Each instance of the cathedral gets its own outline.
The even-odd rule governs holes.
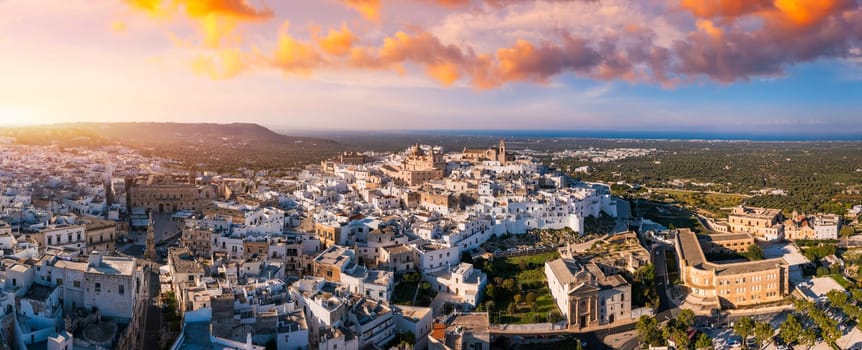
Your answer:
[[[462,155],[462,160],[474,162],[489,161],[497,161],[502,165],[506,165],[508,159],[505,142],[501,139],[497,148],[481,149],[470,149],[464,148]]]

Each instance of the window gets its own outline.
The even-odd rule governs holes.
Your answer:
[[[80,281],[76,281],[78,280],[74,281],[73,282],[73,286],[76,288],[80,288]]]
[[[57,285],[63,285],[63,279],[58,278],[56,281],[57,281]]]
[[[118,287],[118,292],[120,295],[124,295],[124,285],[120,284]]]
[[[188,281],[194,281],[194,277],[193,275],[189,275],[188,277]]]
[[[101,289],[101,284],[99,283],[95,283],[95,291],[96,293],[100,293]]]

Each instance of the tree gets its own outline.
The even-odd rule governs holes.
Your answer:
[[[754,334],[758,344],[762,346],[773,336],[774,331],[768,322],[757,322],[754,329]]]
[[[683,327],[681,328],[687,329],[693,326],[695,321],[695,315],[693,311],[689,309],[683,309],[677,316],[677,320]]]
[[[535,302],[537,298],[537,294],[533,292],[529,292],[526,296],[526,302],[531,304]]]
[[[521,302],[522,298],[521,294],[515,294],[513,297],[513,302],[517,304]]]
[[[760,246],[756,244],[751,244],[747,249],[746,255],[748,259],[753,260],[762,260],[764,257],[764,252]]]
[[[407,331],[409,332],[399,334],[401,340],[398,344],[415,345],[416,343],[416,339],[415,335],[411,332]]]
[[[495,311],[494,310],[496,305],[495,305],[494,301],[490,300],[484,303],[485,309],[486,310],[489,312]]]
[[[794,314],[790,314],[784,322],[780,325],[779,330],[779,335],[782,340],[789,344],[801,338],[804,328],[798,317]]]
[[[848,300],[848,296],[844,291],[836,290],[832,290],[827,293],[827,298],[832,306],[836,308],[843,309],[847,306]]]
[[[734,333],[738,335],[743,339],[743,344],[745,341],[753,332],[755,327],[754,321],[750,317],[746,316],[739,319],[734,323],[733,328]]]
[[[660,346],[658,345],[663,345],[663,341],[661,333],[658,327],[658,323],[656,319],[646,315],[642,315],[638,320],[636,327],[638,331],[640,339],[646,344]]]
[[[840,236],[844,238],[845,238],[845,245],[846,245],[849,238],[851,236],[855,233],[855,231],[853,227],[848,225],[844,225],[841,229],[840,232]]]
[[[515,304],[514,303],[510,303],[508,306],[507,311],[512,315],[516,314],[517,310],[517,308]]]
[[[513,292],[515,289],[516,284],[515,280],[511,279],[505,279],[502,284],[502,287],[511,292]]]
[[[813,328],[809,327],[810,328],[804,328],[801,332],[799,339],[799,343],[808,347],[810,347],[814,345],[816,341],[816,333]]]
[[[713,344],[711,339],[704,333],[699,333],[699,334],[695,342],[695,348],[699,350],[713,349]]]
[[[685,329],[679,328],[671,328],[668,332],[668,339],[673,341],[675,345],[675,348],[680,349],[688,349],[690,344],[690,340],[688,337],[688,333]]]

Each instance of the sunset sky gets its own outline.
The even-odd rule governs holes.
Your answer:
[[[514,0],[43,0],[0,0],[0,124],[19,124],[91,121],[257,122],[271,127],[313,129],[486,129],[707,130],[726,132],[811,132],[842,134],[862,134],[862,0],[570,0],[540,1]]]

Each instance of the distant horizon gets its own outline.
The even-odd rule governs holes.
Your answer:
[[[445,136],[474,136],[528,138],[568,138],[636,140],[671,141],[677,140],[692,141],[769,141],[804,142],[808,141],[835,142],[862,141],[862,135],[853,133],[841,134],[805,134],[713,132],[696,130],[690,131],[619,130],[588,130],[560,129],[556,130],[540,129],[527,130],[521,129],[394,129],[372,130],[307,129],[302,130],[293,130],[292,136],[319,136],[345,134],[361,134],[392,133]],[[276,128],[269,128],[276,132],[281,133],[290,131]]]
[[[703,141],[821,142],[835,142],[862,141],[862,135],[854,132],[838,133],[816,132],[806,133],[773,131],[769,132],[751,132],[709,131],[691,127],[686,130],[649,130],[567,129],[486,129],[464,128],[415,129],[403,128],[373,129],[298,128],[247,121],[218,121],[212,122],[174,121],[121,121],[111,122],[89,121],[70,121],[69,122],[14,124],[0,122],[0,128],[39,127],[47,127],[66,124],[134,123],[213,124],[219,125],[242,124],[253,124],[261,126],[279,134],[290,136],[317,136],[336,135],[406,134],[448,136],[472,136],[522,138],[568,138],[636,140],[660,141],[664,140]]]

